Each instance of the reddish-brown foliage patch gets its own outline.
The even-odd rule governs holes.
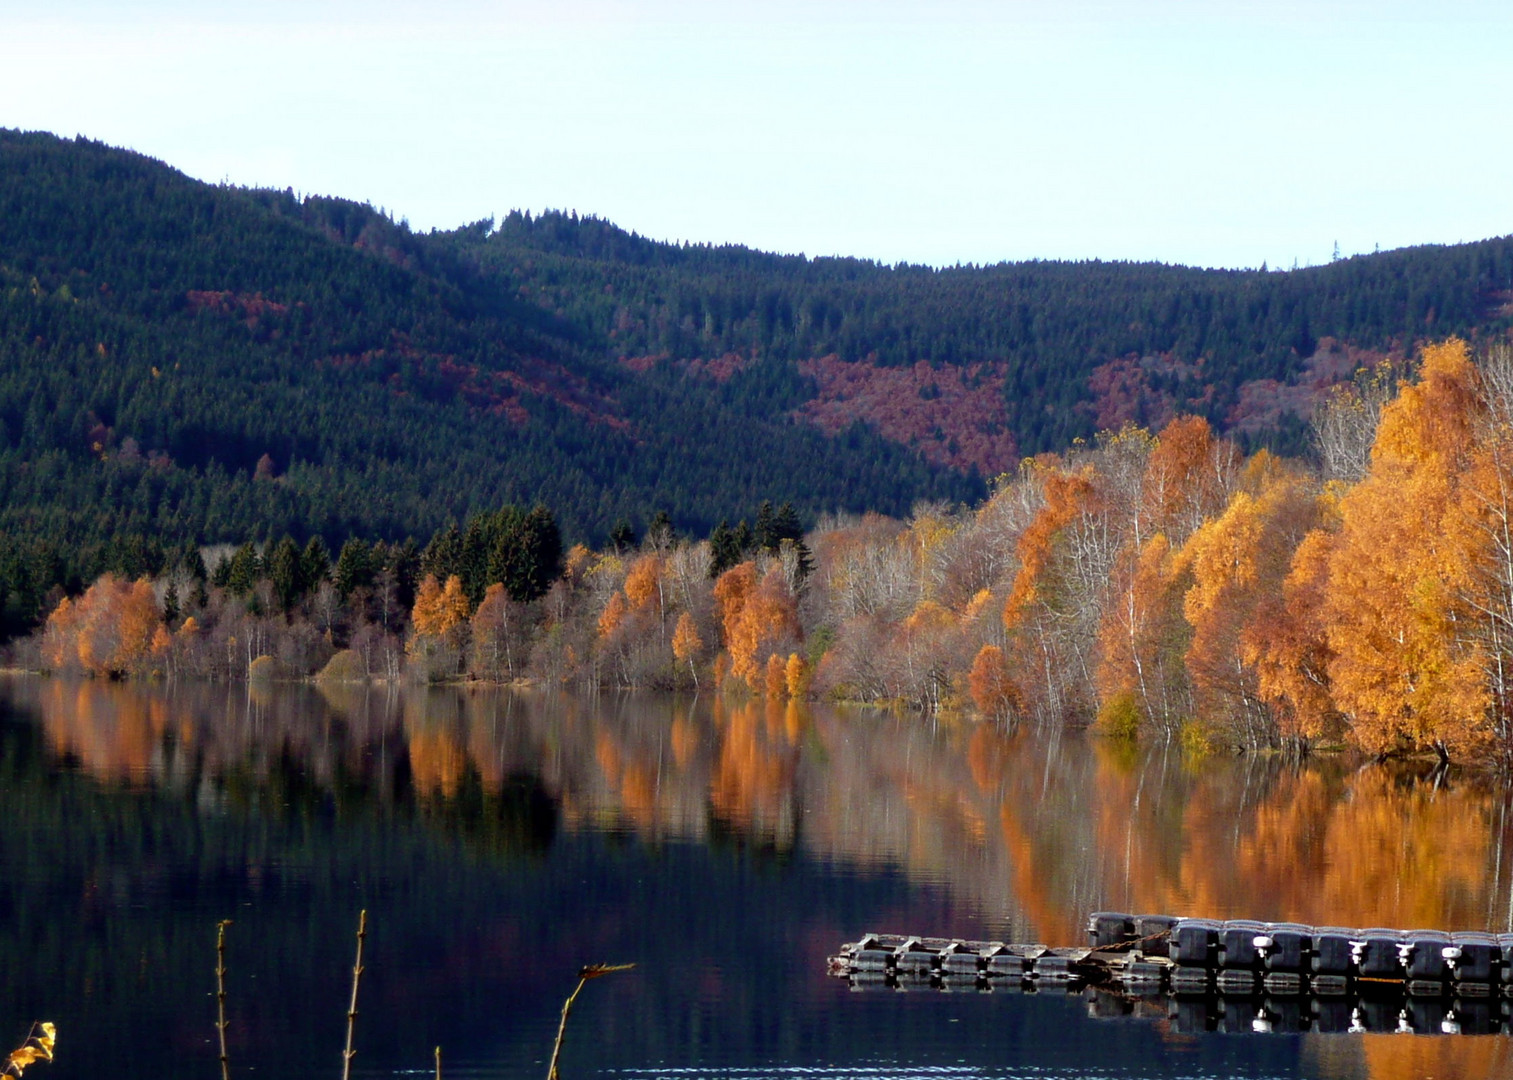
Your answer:
[[[452,355],[430,353],[417,348],[404,336],[396,333],[390,346],[358,354],[329,357],[320,362],[339,367],[381,367],[393,359],[417,361],[472,408],[501,415],[518,424],[527,424],[532,417],[520,399],[523,393],[546,398],[596,424],[628,433],[631,424],[619,414],[619,404],[615,399],[594,389],[588,382],[559,365],[531,357],[517,359],[515,369],[493,371],[457,361]],[[396,371],[388,380],[397,392],[403,392],[404,377]]]
[[[1238,387],[1238,398],[1227,419],[1227,430],[1233,433],[1252,433],[1275,428],[1285,413],[1292,413],[1304,419],[1311,417],[1315,408],[1327,395],[1331,387],[1350,380],[1358,369],[1372,367],[1389,357],[1383,352],[1355,348],[1327,337],[1319,340],[1314,354],[1307,361],[1295,382],[1285,383],[1269,379],[1247,381]]]
[[[723,383],[757,360],[755,354],[743,354],[732,352],[717,357],[680,360],[674,363],[687,375],[707,378],[719,383]],[[637,374],[644,374],[659,363],[669,359],[669,354],[661,353],[635,356],[622,356],[619,360],[622,366]]]
[[[933,463],[964,470],[974,465],[986,476],[1010,469],[1017,460],[1017,446],[1005,423],[1002,364],[982,363],[964,367],[946,364],[935,368],[922,361],[910,367],[883,367],[867,361],[847,362],[833,355],[802,362],[798,368],[817,383],[819,395],[796,412],[833,435],[861,419],[884,437],[911,447]]]
[[[1130,422],[1158,431],[1180,412],[1193,411],[1212,396],[1213,388],[1205,384],[1202,360],[1192,364],[1164,354],[1145,357],[1125,356],[1098,366],[1087,381],[1093,399],[1083,407],[1091,412],[1098,430],[1115,430]],[[1225,419],[1224,431],[1232,433],[1256,433],[1276,428],[1288,412],[1306,420],[1333,385],[1349,380],[1359,368],[1373,366],[1387,357],[1384,353],[1357,348],[1323,337],[1296,376],[1288,380],[1262,379],[1248,380],[1237,387],[1237,401]]]
[[[186,295],[190,307],[195,310],[206,309],[223,314],[241,315],[250,327],[255,326],[260,319],[266,316],[284,316],[289,310],[289,306],[266,299],[260,292],[251,294],[209,290],[189,290]]]
[[[658,362],[667,358],[667,354],[653,354],[640,356],[626,356],[620,358],[620,363],[629,370],[637,374],[643,374],[652,369]]]
[[[1141,357],[1130,355],[1110,361],[1095,368],[1087,383],[1094,399],[1084,407],[1091,409],[1097,430],[1117,430],[1130,422],[1156,431],[1165,426],[1179,411],[1174,394],[1159,385],[1164,380],[1187,380],[1198,376],[1197,366],[1164,355]]]
[[[706,359],[695,359],[686,362],[686,369],[689,374],[709,378],[717,382],[725,382],[739,372],[756,361],[756,355],[731,352],[718,357]]]

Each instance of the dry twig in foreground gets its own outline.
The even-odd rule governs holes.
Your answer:
[[[612,965],[594,964],[580,968],[578,985],[573,992],[566,1000],[562,1009],[561,1017],[549,1068],[548,1080],[559,1080],[558,1061],[565,1038],[566,1026],[571,1009],[578,995],[587,981],[608,974],[633,968],[635,964]]]

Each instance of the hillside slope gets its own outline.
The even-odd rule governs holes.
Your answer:
[[[572,535],[601,535],[614,520],[665,507],[690,526],[707,528],[725,514],[746,513],[763,497],[791,500],[811,513],[830,507],[905,509],[917,497],[970,498],[982,485],[856,427],[837,439],[761,404],[772,395],[760,371],[718,387],[681,379],[638,378],[606,357],[580,326],[512,293],[473,263],[463,245],[420,237],[355,203],[203,185],[149,159],[93,143],[0,133],[0,528],[88,542],[127,531],[214,541],[266,534],[419,536],[454,518],[509,502],[546,502]]]
[[[645,521],[659,507],[694,531],[748,514],[759,500],[792,501],[807,517],[832,507],[903,512],[919,498],[973,499],[1019,458],[1128,421],[1158,426],[1177,411],[1200,411],[1220,429],[1296,452],[1317,396],[1361,365],[1443,335],[1496,336],[1509,328],[1513,241],[1407,249],[1292,272],[1208,271],[1152,264],[1028,263],[937,269],[652,242],[600,220],[553,213],[421,235],[353,202],[201,184],[159,162],[93,142],[0,131],[0,532],[88,548],[128,534],[217,542],[272,535],[424,535],[450,519],[510,502],[551,505],[570,538],[600,539],[617,518]]]

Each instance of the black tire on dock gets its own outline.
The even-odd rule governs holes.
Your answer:
[[[1433,930],[1413,930],[1404,935],[1404,941],[1400,951],[1407,980],[1425,980],[1443,983],[1450,978],[1451,968],[1445,952],[1453,947],[1451,935],[1443,931]]]
[[[891,951],[876,949],[865,949],[857,952],[850,958],[850,966],[853,971],[881,972],[890,968],[893,955]]]
[[[1104,948],[1125,943],[1135,938],[1135,924],[1134,917],[1128,913],[1108,912],[1097,912],[1090,916],[1087,926],[1088,940],[1089,946],[1093,948]]]
[[[1349,979],[1343,975],[1324,974],[1311,976],[1309,980],[1309,992],[1317,998],[1334,998],[1347,996],[1349,988]]]
[[[1140,941],[1139,949],[1148,956],[1169,956],[1169,934],[1173,926],[1179,921],[1176,917],[1167,915],[1140,915],[1135,920],[1135,935]]]
[[[1314,932],[1312,927],[1296,923],[1268,923],[1265,936],[1271,941],[1264,954],[1264,967],[1273,972],[1300,973],[1308,971],[1308,961]]]
[[[1215,964],[1219,930],[1222,924],[1214,920],[1197,918],[1182,918],[1170,930],[1168,956],[1178,964],[1209,967]]]
[[[1206,967],[1190,966],[1178,966],[1173,968],[1170,975],[1172,992],[1178,995],[1209,995],[1212,991],[1212,970]]]
[[[1022,979],[1028,976],[1032,969],[1031,962],[1023,955],[1001,952],[988,958],[986,969],[987,974],[994,977],[1009,977],[1017,979]]]
[[[1462,931],[1451,934],[1452,948],[1457,951],[1453,959],[1454,977],[1458,983],[1466,983],[1490,985],[1496,982],[1501,955],[1496,936],[1490,933],[1481,931]]]
[[[1034,959],[1032,973],[1035,978],[1040,981],[1059,982],[1069,981],[1073,975],[1068,957],[1049,953]]]
[[[1500,964],[1499,981],[1506,986],[1513,985],[1513,933],[1501,933],[1496,935],[1500,954]]]
[[[1264,936],[1266,924],[1253,920],[1226,920],[1219,934],[1219,950],[1218,963],[1221,968],[1253,969],[1258,966],[1260,955],[1256,942],[1257,937]]]
[[[1259,989],[1257,973],[1252,970],[1237,968],[1221,968],[1217,973],[1215,984],[1219,994],[1224,996],[1247,997],[1256,995]]]
[[[1310,949],[1310,969],[1315,975],[1336,976],[1347,976],[1352,970],[1352,943],[1356,930],[1340,927],[1316,927],[1313,932]]]
[[[1405,940],[1402,931],[1388,928],[1365,928],[1353,940],[1355,956],[1355,973],[1360,977],[1378,979],[1404,979],[1404,971],[1399,947]]]

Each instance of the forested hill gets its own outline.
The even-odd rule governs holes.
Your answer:
[[[1396,250],[1293,271],[1206,270],[1152,263],[1030,262],[938,269],[851,259],[775,256],[740,247],[678,246],[650,241],[593,218],[513,213],[490,235],[477,228],[449,234],[455,244],[510,280],[517,294],[556,309],[633,367],[658,357],[686,363],[723,357],[729,366],[760,360],[790,366],[801,414],[825,420],[836,406],[904,439],[913,434],[927,456],[965,466],[972,455],[934,444],[912,413],[918,404],[887,400],[887,391],[905,388],[928,400],[955,394],[976,405],[968,388],[992,385],[998,420],[1020,455],[1052,450],[1130,420],[1158,426],[1176,412],[1200,412],[1221,430],[1300,452],[1299,436],[1322,390],[1375,358],[1408,355],[1415,343],[1457,334],[1473,337],[1505,332],[1513,318],[1513,238]],[[942,416],[943,440],[969,441],[983,432]],[[998,460],[977,460],[986,472],[1002,466]]]
[[[1513,241],[1408,249],[1297,271],[1206,271],[1152,264],[1035,263],[937,269],[652,242],[593,218],[521,215],[424,236],[352,202],[201,184],[154,160],[92,142],[0,131],[0,532],[86,546],[128,534],[204,542],[262,536],[421,536],[472,512],[541,501],[555,510],[569,538],[599,539],[617,518],[644,521],[661,508],[690,530],[750,514],[760,500],[791,501],[807,516],[835,507],[903,512],[918,498],[969,499],[1018,458],[1130,420],[1156,425],[1177,411],[1199,411],[1225,431],[1296,450],[1314,400],[1360,364],[1451,333],[1488,337],[1508,328]]]

